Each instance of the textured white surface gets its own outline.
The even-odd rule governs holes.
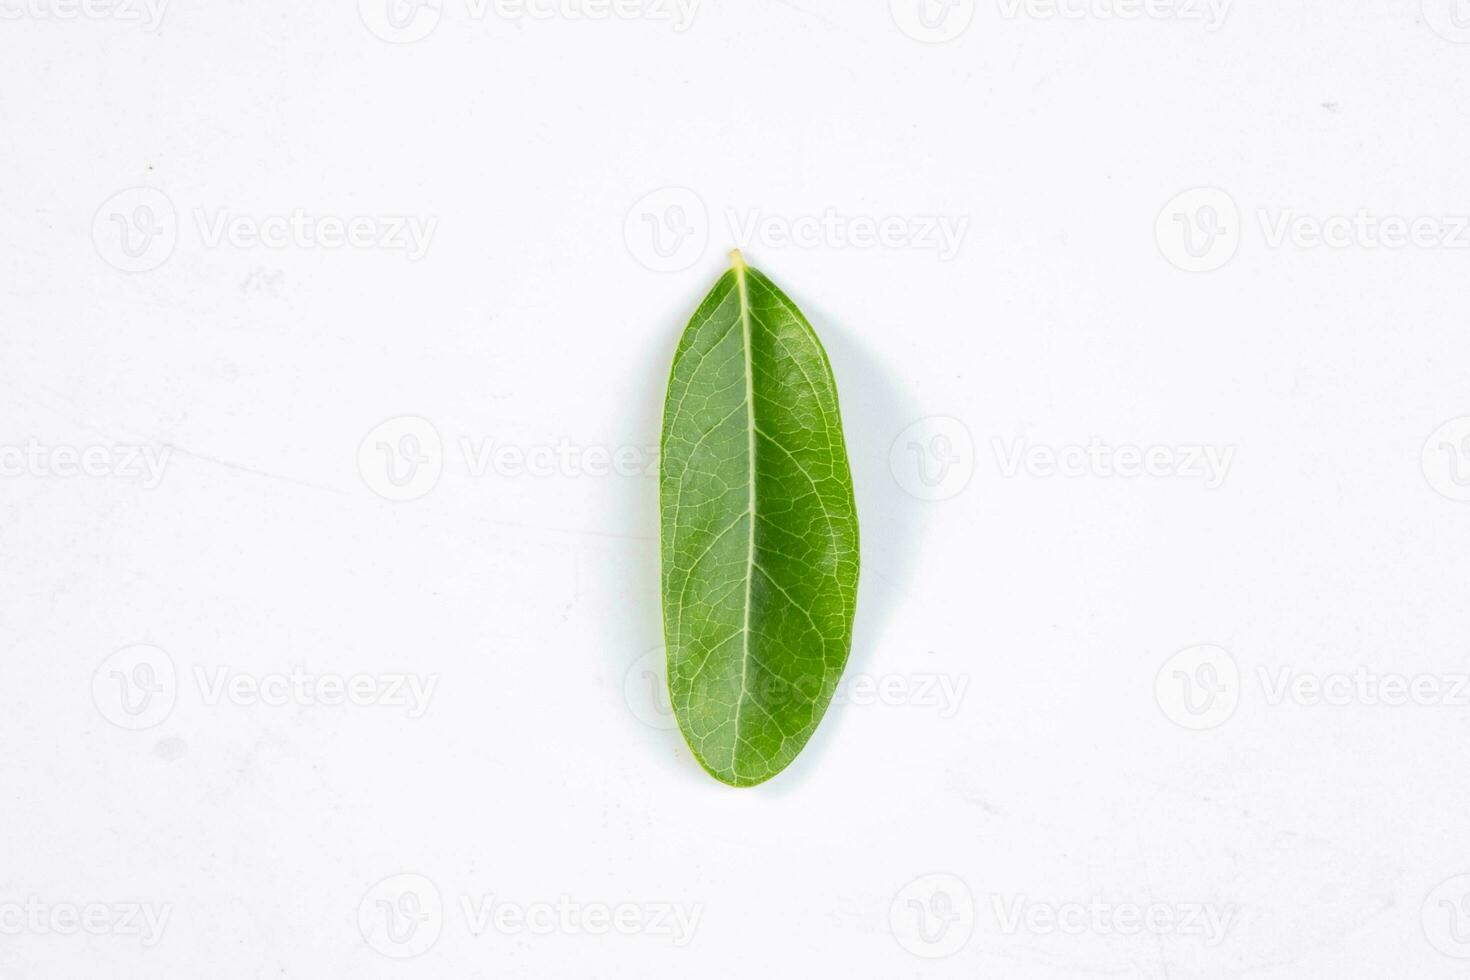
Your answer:
[[[617,7],[638,17],[533,16],[464,0],[426,6],[223,2],[145,7],[4,0],[0,34],[0,666],[0,976],[57,978],[950,977],[1447,978],[1465,975],[1470,923],[1466,580],[1470,580],[1470,341],[1465,314],[1470,11],[1445,2],[1101,3],[982,2],[861,4],[832,0]],[[840,388],[863,525],[864,569],[850,687],[800,761],[770,785],[736,792],[703,775],[651,697],[661,655],[652,446],[678,331],[737,244],[800,302],[828,346]]]

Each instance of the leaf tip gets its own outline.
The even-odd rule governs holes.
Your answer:
[[[743,270],[747,268],[747,265],[740,249],[736,248],[729,253],[732,267],[738,270]]]

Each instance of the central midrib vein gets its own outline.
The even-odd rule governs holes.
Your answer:
[[[748,450],[748,513],[749,529],[744,618],[742,637],[741,683],[735,709],[731,767],[735,770],[740,744],[740,717],[746,694],[747,675],[750,656],[752,589],[755,571],[756,475],[756,429],[754,409],[752,334],[747,278],[747,267],[740,252],[736,250],[731,256],[737,283],[742,329],[746,393]]]

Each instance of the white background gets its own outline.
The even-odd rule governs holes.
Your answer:
[[[933,6],[927,31],[909,2],[704,2],[691,21],[519,15],[448,0],[389,25],[383,3],[174,2],[155,25],[142,9],[5,0],[0,30],[0,664],[0,976],[24,978],[991,977],[1351,978],[1464,976],[1470,943],[1466,672],[1470,430],[1466,180],[1470,13],[1438,0],[1243,2],[1212,23],[1167,0],[1131,17],[1072,0],[1073,17],[999,0]],[[968,223],[958,254],[943,256],[912,236],[865,248],[826,230],[801,245],[754,237],[744,252],[802,305],[829,349],[839,385],[862,523],[864,568],[850,676],[880,687],[850,687],[798,762],[768,785],[736,792],[703,774],[653,699],[660,652],[655,479],[597,471],[602,452],[650,462],[673,345],[733,245],[732,216],[780,229],[814,216],[914,230],[933,216]],[[698,910],[694,934],[488,927],[463,910],[492,905]],[[388,687],[395,675],[434,676],[427,709],[213,694],[220,677],[255,683],[294,671]],[[1404,705],[1357,690],[1322,704],[1309,686],[1362,668],[1439,692]],[[1422,243],[1388,248],[1360,227],[1313,247],[1309,228],[1357,214],[1428,222]],[[247,233],[298,211],[307,227],[366,217],[363,243],[332,248],[302,234],[266,247]],[[1155,475],[1128,475],[1078,454],[1089,445],[1168,449]],[[395,215],[433,224],[422,256],[373,238]],[[168,913],[161,937],[112,920],[128,902]],[[1190,447],[1231,454],[1221,481],[1189,471]],[[92,902],[105,905],[96,936],[66,925]],[[1227,917],[1223,936],[1186,922],[1193,907]],[[159,481],[126,462],[142,451],[167,461]],[[417,932],[381,928],[418,898]]]

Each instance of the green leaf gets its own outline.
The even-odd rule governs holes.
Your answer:
[[[681,731],[701,765],[716,778],[735,787],[759,784],[788,766],[811,737],[831,700],[850,651],[859,565],[858,531],[853,490],[831,365],[810,324],[783,292],[735,253],[732,268],[721,277],[685,329],[672,368],[663,424],[660,479],[662,584],[670,695]]]

